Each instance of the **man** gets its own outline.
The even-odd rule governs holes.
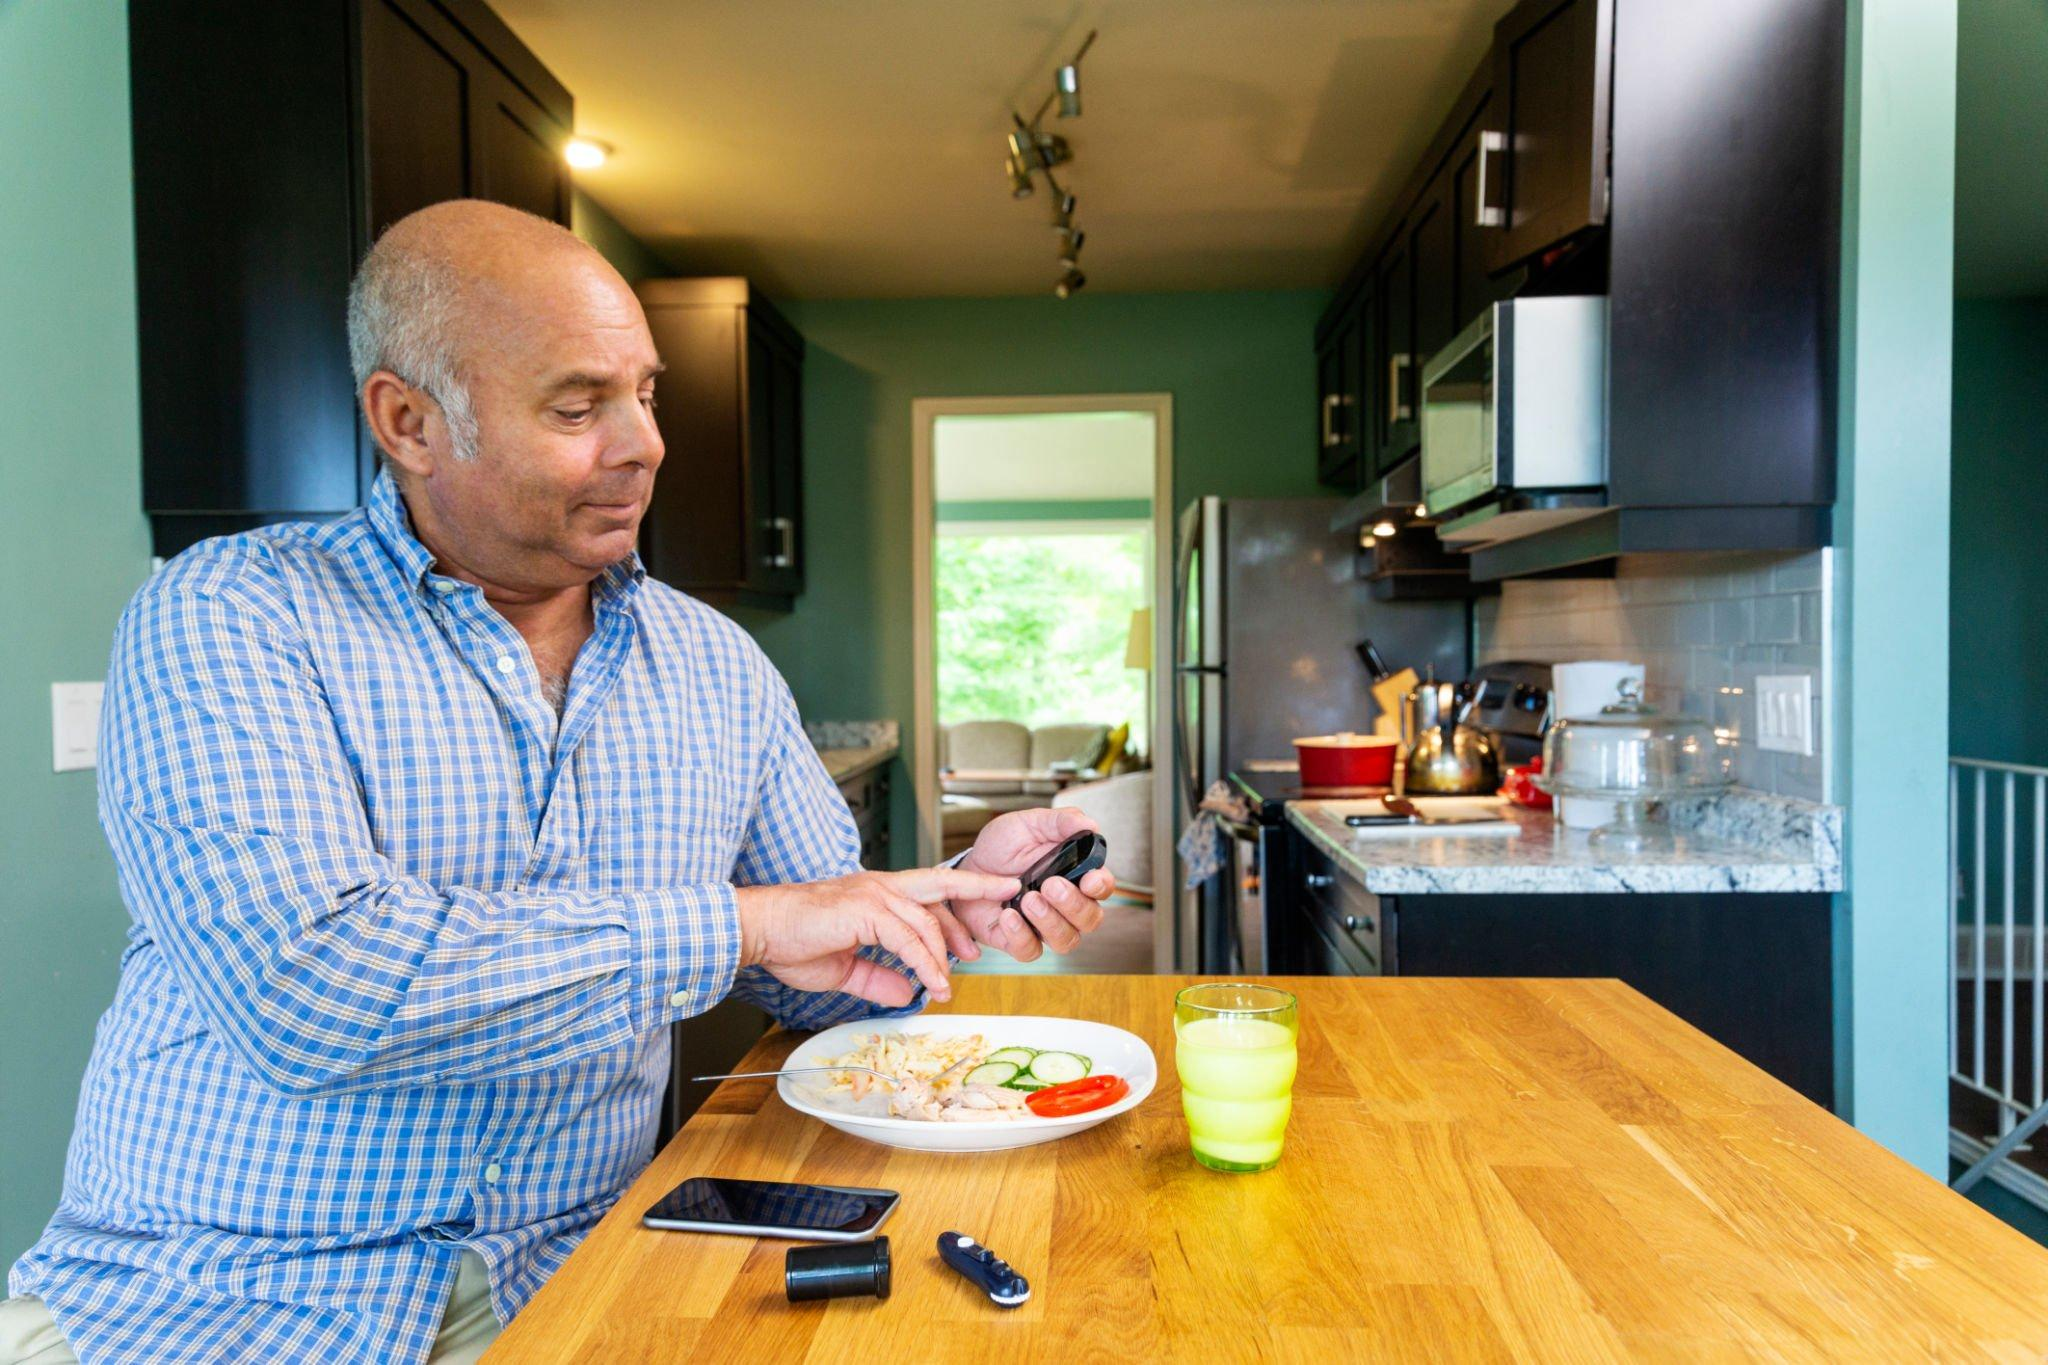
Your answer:
[[[500,206],[457,201],[396,223],[364,262],[350,297],[350,338],[364,417],[388,463],[366,508],[334,524],[277,527],[208,542],[175,559],[138,594],[116,633],[101,746],[101,809],[133,920],[117,998],[98,1029],[58,1211],[0,1303],[0,1353],[43,1360],[417,1360],[474,1358],[646,1165],[669,1066],[668,1025],[737,993],[804,1028],[948,997],[949,958],[974,959],[985,942],[1027,959],[1097,926],[1109,876],[1055,882],[1008,910],[1018,871],[1088,822],[1074,811],[1025,811],[993,821],[957,868],[861,873],[856,826],[805,737],[788,690],[761,652],[727,619],[644,575],[632,550],[664,450],[651,411],[659,361],[634,294],[596,253],[556,226]]]

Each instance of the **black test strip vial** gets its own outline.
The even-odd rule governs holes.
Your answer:
[[[790,1247],[785,1256],[785,1291],[790,1302],[813,1301],[841,1297],[871,1296],[887,1300],[891,1289],[891,1262],[888,1237],[882,1236],[871,1241]]]

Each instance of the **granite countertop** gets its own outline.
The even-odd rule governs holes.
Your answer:
[[[821,748],[819,754],[829,774],[835,782],[844,782],[891,760],[899,752],[896,744],[874,744],[874,745]]]
[[[834,782],[844,782],[885,763],[897,755],[900,748],[900,728],[895,720],[873,721],[806,721],[804,728]]]
[[[1841,809],[1738,788],[1717,796],[1674,805],[1669,818],[1680,837],[1677,849],[1636,855],[1614,854],[1592,848],[1588,832],[1565,829],[1549,814],[1502,803],[1503,816],[1518,825],[1516,834],[1357,839],[1341,818],[1358,803],[1309,800],[1288,802],[1286,817],[1346,873],[1377,894],[1832,892],[1842,886]]]

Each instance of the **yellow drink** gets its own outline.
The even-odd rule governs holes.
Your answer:
[[[1191,988],[1177,1004],[1176,1061],[1193,1153],[1202,1164],[1223,1171],[1259,1171],[1278,1164],[1291,1107],[1291,1089],[1297,1063],[1294,997],[1262,987],[1209,987]],[[1249,1011],[1187,1000],[1189,993],[1247,990],[1282,999],[1283,1004]]]

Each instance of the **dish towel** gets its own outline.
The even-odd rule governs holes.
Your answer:
[[[1240,824],[1251,823],[1252,813],[1249,802],[1240,794],[1232,791],[1225,782],[1218,780],[1210,785],[1176,845],[1185,869],[1184,886],[1192,891],[1219,873],[1225,861],[1226,837],[1221,823],[1226,819]]]

